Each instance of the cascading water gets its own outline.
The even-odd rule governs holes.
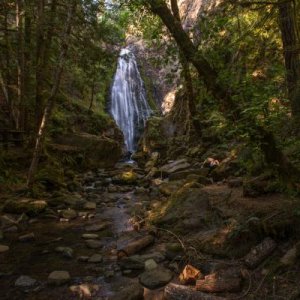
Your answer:
[[[136,151],[137,141],[141,131],[144,129],[146,121],[151,114],[151,110],[146,98],[146,93],[143,81],[139,72],[136,60],[134,55],[128,48],[123,48],[120,53],[117,70],[115,75],[111,92],[111,114],[119,127],[123,133],[126,147],[129,152],[133,152]]]

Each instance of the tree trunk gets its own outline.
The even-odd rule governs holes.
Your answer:
[[[46,104],[41,122],[39,128],[36,140],[32,161],[28,173],[27,184],[28,188],[32,188],[34,181],[34,176],[38,165],[40,154],[42,148],[47,126],[51,116],[52,111],[54,106],[57,93],[59,89],[60,83],[65,61],[67,55],[69,44],[69,40],[71,32],[73,15],[74,15],[76,8],[76,1],[74,0],[69,8],[68,15],[66,22],[66,29],[63,37],[61,43],[61,50],[56,70],[54,74],[53,82],[53,86],[49,97]]]
[[[192,120],[192,124],[198,136],[201,136],[201,126],[199,121],[194,117],[197,115],[197,111],[195,103],[194,91],[192,79],[190,71],[190,66],[188,61],[185,57],[183,52],[181,50],[180,53],[180,62],[182,66],[183,70],[183,75],[185,82],[185,87],[186,93],[188,100],[188,105],[190,116],[186,116]],[[171,0],[171,7],[173,15],[175,19],[181,27],[181,20],[177,0]]]
[[[93,102],[94,102],[95,88],[95,76],[93,79],[91,91],[91,97],[90,101],[89,110],[90,111],[92,110]]]
[[[165,287],[164,294],[164,299],[167,300],[186,300],[184,299],[193,300],[224,300],[227,298],[212,295],[197,291],[193,288],[188,286],[178,285],[179,284],[170,283]]]
[[[292,114],[296,119],[300,120],[300,42],[298,29],[297,24],[297,19],[295,13],[295,9],[294,5],[292,1],[288,2],[283,2],[278,5],[279,13],[279,24],[281,32],[283,47],[285,64],[286,72],[286,80],[288,92],[288,96],[291,103]]]

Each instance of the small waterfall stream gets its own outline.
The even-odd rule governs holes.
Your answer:
[[[137,143],[141,131],[144,129],[146,121],[151,114],[151,110],[146,98],[146,93],[143,81],[140,74],[134,54],[129,49],[125,48],[121,50],[119,57],[117,69],[114,79],[111,92],[111,107],[110,112],[119,127],[123,133],[126,147],[129,152],[133,152],[136,151]]]

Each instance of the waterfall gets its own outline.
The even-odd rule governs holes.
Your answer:
[[[119,57],[117,69],[115,74],[111,92],[111,114],[119,127],[123,133],[126,147],[129,152],[135,152],[137,145],[137,141],[140,135],[140,132],[144,129],[146,121],[151,114],[151,110],[146,98],[146,93],[143,81],[139,72],[136,60],[134,54],[129,49],[125,48],[121,50]]]

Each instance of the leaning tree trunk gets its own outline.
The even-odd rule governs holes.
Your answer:
[[[242,118],[241,109],[237,104],[235,104],[225,88],[218,83],[217,72],[213,69],[209,63],[198,51],[178,21],[174,18],[167,5],[164,0],[154,0],[150,1],[145,1],[144,4],[150,7],[153,13],[159,16],[162,21],[169,30],[186,59],[193,64],[207,88],[218,101],[221,109],[228,117],[234,120],[239,120]],[[299,177],[299,172],[286,158],[278,146],[274,134],[263,127],[256,124],[256,120],[252,116],[247,116],[243,118],[251,124],[252,136],[255,142],[259,142],[262,151],[268,163],[274,165],[277,169],[278,173],[285,179],[292,180],[293,176]],[[270,155],[270,151],[273,152],[274,155]],[[268,139],[262,139],[266,137]]]
[[[300,42],[298,29],[297,22],[297,17],[295,14],[295,9],[294,5],[292,1],[285,1],[278,4],[279,14],[279,25],[281,32],[283,47],[285,64],[286,72],[286,80],[288,92],[288,96],[291,103],[292,113],[294,118],[300,120]]]
[[[186,94],[188,98],[188,105],[190,116],[187,117],[192,120],[192,124],[198,136],[201,136],[201,126],[199,121],[195,117],[197,113],[197,111],[195,103],[195,98],[193,85],[192,78],[190,70],[190,66],[189,62],[185,57],[181,50],[180,53],[180,62],[182,66],[183,71],[182,73],[184,78]],[[175,19],[181,27],[181,20],[177,0],[171,0],[171,7],[173,15]]]
[[[70,6],[66,23],[66,28],[61,44],[61,52],[58,61],[58,65],[56,70],[54,74],[54,81],[52,89],[44,110],[42,119],[39,128],[36,140],[32,161],[29,170],[28,174],[27,183],[28,188],[32,188],[34,181],[34,177],[38,164],[41,150],[42,150],[43,143],[47,126],[50,119],[51,115],[55,102],[55,98],[59,89],[61,79],[65,61],[67,54],[69,46],[69,40],[71,32],[73,15],[74,15],[76,8],[76,2],[77,1],[73,0]]]

